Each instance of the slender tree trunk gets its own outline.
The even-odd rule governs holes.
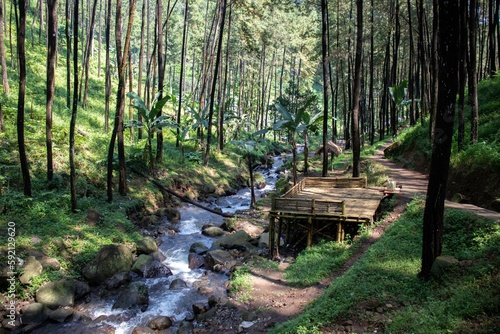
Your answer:
[[[465,104],[465,91],[467,79],[467,65],[466,61],[467,49],[467,0],[460,0],[460,16],[459,20],[460,24],[460,53],[459,58],[459,86],[458,111],[458,150],[462,150],[465,144],[465,118],[464,114]]]
[[[207,138],[206,149],[204,159],[204,165],[208,166],[210,155],[210,151],[212,132],[211,130],[214,108],[215,93],[217,86],[216,84],[217,80],[217,75],[220,63],[222,49],[223,39],[223,35],[225,19],[226,7],[226,0],[220,0],[221,12],[221,20],[219,32],[219,38],[218,42],[217,55],[215,60],[215,64],[214,75],[212,82],[212,89],[211,93],[209,114],[208,121]]]
[[[477,143],[478,137],[478,121],[479,117],[478,112],[477,80],[477,71],[476,38],[476,15],[477,11],[476,0],[470,0],[469,5],[470,6],[469,11],[469,53],[468,76],[468,103],[470,108],[471,118],[471,124],[470,139],[471,143]]]
[[[353,155],[353,177],[359,177],[360,172],[359,168],[360,158],[360,146],[359,121],[361,86],[361,78],[362,66],[361,66],[363,46],[363,0],[356,0],[357,8],[357,31],[356,50],[353,91],[353,102],[351,130]]]
[[[371,0],[371,4],[370,8],[371,12],[370,19],[370,62],[369,75],[370,79],[369,88],[369,100],[370,122],[370,145],[374,145],[375,135],[375,117],[374,88],[374,33],[375,35],[374,28],[374,0]]]
[[[25,50],[26,28],[26,4],[25,0],[18,0],[19,14],[17,12],[17,6],[16,9],[17,35],[17,47],[19,67],[19,87],[18,94],[17,117],[17,135],[21,168],[23,181],[24,195],[28,197],[32,197],[31,181],[28,162],[26,152],[24,129],[25,99],[26,91],[26,59]]]
[[[186,58],[187,38],[187,30],[188,20],[189,4],[188,0],[185,1],[184,20],[183,35],[182,40],[181,63],[180,73],[179,88],[179,96],[177,116],[177,132],[176,147],[179,147],[180,138],[179,138],[181,131],[180,127],[181,125],[182,100],[183,96],[184,84],[184,70]]]
[[[2,78],[3,92],[5,96],[9,96],[9,89],[10,91],[7,72],[6,57],[5,53],[4,36],[4,13],[3,11],[4,5],[2,0],[0,0],[0,53],[2,72]]]
[[[408,18],[409,34],[410,44],[409,59],[408,82],[408,96],[410,100],[410,104],[409,117],[411,126],[415,125],[415,111],[416,103],[414,98],[415,94],[415,90],[414,69],[414,46],[413,33],[412,16],[411,5],[410,0],[407,0]]]
[[[488,63],[489,73],[490,77],[494,77],[496,73],[496,58],[497,54],[496,49],[496,40],[495,36],[496,32],[496,28],[498,23],[498,16],[495,23],[495,15],[498,11],[498,8],[494,9],[494,3],[496,3],[496,0],[488,0],[488,14],[489,18],[488,31],[488,42],[489,56]]]
[[[457,19],[459,15],[458,1],[441,1],[439,11],[439,47],[438,51],[439,61],[439,90],[437,107],[438,113],[436,119],[433,149],[423,224],[422,261],[422,266],[420,274],[426,280],[430,278],[430,271],[435,258],[441,255],[442,249],[442,241],[444,206],[453,133],[453,125],[458,85],[459,45],[459,23]]]
[[[82,71],[83,71],[82,77],[84,77],[84,84],[83,93],[82,108],[86,108],[87,99],[88,91],[89,71],[91,52],[93,40],[93,33],[94,29],[96,12],[97,8],[97,0],[94,1],[92,8],[92,12],[90,20],[90,26],[86,44],[85,51],[83,67]],[[82,93],[82,89],[80,87],[80,97]]]
[[[75,132],[78,107],[78,50],[79,8],[79,0],[74,0],[73,27],[73,77],[74,75],[73,84],[73,90],[72,113],[70,124],[69,152],[70,168],[70,182],[71,204],[71,211],[76,212],[77,208],[76,185],[76,177],[75,154]]]
[[[435,120],[437,112],[437,101],[439,85],[438,84],[438,74],[439,69],[438,56],[438,27],[439,23],[438,20],[439,4],[439,0],[433,0],[433,23],[432,46],[431,69],[431,100],[430,121],[430,125],[429,132],[431,139],[434,134]]]
[[[164,75],[165,69],[164,65],[163,48],[163,37],[162,12],[163,8],[162,4],[162,0],[157,0],[156,12],[157,22],[157,50],[158,82],[158,87],[159,99],[161,99],[163,95],[164,83]],[[161,130],[157,134],[157,139],[156,162],[163,162],[163,134]],[[161,116],[161,112],[157,116]]]
[[[322,42],[321,40],[322,49],[323,91],[323,124],[322,143],[324,150],[323,154],[322,167],[322,176],[326,178],[328,171],[328,152],[326,148],[327,147],[328,125],[328,112],[329,108],[328,103],[328,94],[329,78],[328,67],[329,63],[327,45],[328,45],[327,36],[328,38],[327,17],[327,13],[328,9],[327,4],[327,0],[321,0],[322,26]]]
[[[57,18],[57,0],[47,0],[48,12],[48,17],[47,61],[47,72],[46,83],[47,87],[46,96],[46,138],[47,160],[47,177],[48,181],[52,180],[54,171],[52,143],[52,110],[54,98],[55,86],[55,66],[57,50],[57,38],[58,34],[57,27],[58,29]]]
[[[230,63],[229,65],[230,43],[231,30],[232,18],[232,4],[229,7],[228,19],[227,40],[226,45],[225,64],[224,75],[224,79],[222,87],[222,96],[220,97],[219,112],[220,114],[218,146],[220,151],[223,151],[225,138],[224,131],[224,124],[226,101],[226,93],[228,78],[228,74]]]
[[[70,0],[66,0],[65,5],[65,25],[66,51],[66,107],[69,109],[71,106],[71,47],[70,24]]]
[[[107,11],[106,16],[106,22],[105,35],[106,45],[105,68],[105,111],[104,115],[105,121],[105,131],[108,132],[109,130],[109,113],[110,107],[111,85],[110,50],[111,48],[111,37],[110,33],[111,29],[111,0],[107,0],[107,4],[106,7]]]
[[[143,71],[144,49],[144,38],[145,32],[146,4],[146,0],[143,0],[142,8],[141,13],[141,36],[138,66],[137,95],[141,96],[143,76]],[[142,132],[142,128],[138,128],[138,137],[139,141],[143,137]],[[142,117],[138,112],[138,121],[142,123]]]

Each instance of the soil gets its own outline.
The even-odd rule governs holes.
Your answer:
[[[383,151],[387,145],[376,152],[371,159],[387,168],[385,172],[391,180],[395,180],[400,193],[395,198],[395,205],[392,211],[379,223],[371,229],[371,236],[365,240],[359,250],[344,265],[341,269],[333,273],[318,284],[310,287],[302,288],[290,286],[283,277],[284,272],[289,263],[285,262],[279,263],[279,269],[275,270],[258,268],[251,269],[252,288],[249,296],[233,296],[216,307],[211,316],[199,323],[193,332],[198,333],[267,333],[271,327],[301,313],[306,305],[323,294],[326,288],[354,264],[384,233],[386,229],[404,213],[407,203],[417,195],[425,195],[427,188],[427,177],[422,174],[407,170],[385,159]],[[354,316],[350,319],[339,319],[339,323],[331,324],[328,328],[324,328],[323,332],[333,333],[356,332],[368,332],[375,333],[383,331],[386,319],[384,312],[399,308],[397,303],[382,305],[371,305],[368,301],[366,305],[359,305],[364,317]],[[474,213],[495,219],[500,219],[500,214],[470,205],[447,202],[446,205],[473,211]],[[246,220],[245,224],[235,227],[243,229],[255,229]]]

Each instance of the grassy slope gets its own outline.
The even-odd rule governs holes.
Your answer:
[[[449,198],[458,193],[464,196],[466,200],[474,204],[496,210],[500,210],[500,130],[500,101],[499,97],[500,87],[500,77],[498,76],[494,79],[488,79],[481,82],[478,88],[479,110],[479,125],[478,144],[469,144],[460,153],[457,148],[457,132],[455,135],[452,153],[448,189]],[[387,152],[390,157],[406,166],[427,173],[431,155],[431,144],[428,138],[428,121],[423,127],[419,126],[407,129],[399,135],[396,142]],[[466,140],[470,137],[469,120],[470,115],[466,114],[465,136]]]
[[[321,333],[320,329],[327,333],[337,328],[333,324],[341,324],[349,320],[386,333],[494,333],[500,324],[499,312],[500,308],[500,228],[498,224],[487,220],[479,219],[465,212],[450,209],[446,213],[446,229],[444,233],[444,253],[455,256],[461,261],[459,265],[445,275],[429,282],[424,282],[416,277],[420,269],[421,243],[421,224],[423,217],[423,200],[418,199],[410,203],[406,212],[362,258],[342,276],[333,282],[322,297],[312,303],[306,312],[282,325],[277,326],[271,333]],[[378,306],[383,308],[383,315],[374,311]],[[318,245],[317,252],[321,251],[326,245]]]
[[[9,97],[2,96],[2,108],[5,118],[5,132],[0,132],[0,254],[5,254],[7,242],[7,222],[16,223],[16,255],[24,259],[30,249],[41,250],[49,256],[55,257],[61,262],[63,271],[46,271],[28,287],[19,287],[17,297],[30,298],[36,290],[45,280],[58,278],[62,275],[79,277],[81,267],[92,258],[102,245],[113,243],[131,244],[140,237],[129,216],[134,213],[139,219],[142,211],[153,212],[159,207],[168,205],[169,199],[152,185],[130,173],[127,175],[129,189],[128,196],[120,197],[115,189],[114,202],[108,204],[106,194],[106,158],[111,132],[104,132],[104,70],[98,78],[96,68],[92,67],[87,108],[78,110],[76,144],[78,212],[73,214],[70,210],[69,177],[69,134],[70,112],[65,105],[65,54],[60,50],[57,74],[53,129],[55,170],[54,181],[46,182],[45,115],[45,47],[35,44],[27,48],[26,136],[27,151],[33,187],[33,198],[27,198],[23,195],[17,147],[16,120],[17,110],[17,74],[12,69],[9,73],[11,93]],[[202,154],[194,149],[194,144],[187,144],[186,163],[181,163],[181,154],[175,146],[175,139],[166,132],[165,138],[165,160],[158,168],[156,175],[164,184],[180,192],[196,198],[199,194],[217,192],[240,185],[243,165],[237,155],[230,152],[225,154],[215,152],[208,168],[201,165]],[[140,163],[144,142],[133,141],[126,131],[125,145],[128,162]],[[86,223],[87,212],[91,209],[100,212],[105,217],[94,226]],[[113,92],[109,111],[114,114],[115,96]],[[66,248],[65,252],[60,251],[62,243]]]

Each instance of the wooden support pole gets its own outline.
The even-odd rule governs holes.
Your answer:
[[[307,247],[311,247],[313,243],[313,223],[312,216],[309,216],[308,221],[308,234]]]
[[[273,259],[275,254],[275,217],[272,215],[270,215],[269,228],[269,247],[270,251],[269,255],[271,259]]]

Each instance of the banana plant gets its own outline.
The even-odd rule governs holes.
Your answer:
[[[163,127],[172,125],[173,120],[170,116],[162,115],[158,116],[165,104],[173,98],[171,94],[167,94],[160,99],[161,92],[157,93],[150,109],[149,110],[143,100],[134,92],[129,92],[127,96],[131,101],[131,106],[137,110],[139,115],[142,117],[142,121],[134,120],[130,120],[126,127],[145,128],[147,135],[147,142],[145,146],[145,149],[147,153],[147,157],[149,164],[150,171],[154,170],[154,160],[152,146],[152,140],[155,134],[160,132]]]

